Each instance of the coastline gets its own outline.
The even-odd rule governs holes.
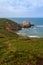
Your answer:
[[[28,36],[29,36],[33,38],[43,38],[43,18],[14,18],[10,20],[15,21],[20,24],[24,22],[22,21],[29,21],[33,23],[34,25],[34,27],[29,28],[25,29],[27,28],[24,29],[23,27],[21,31],[20,29],[17,33],[20,35],[25,36],[23,35]]]
[[[26,36],[26,35],[18,33],[15,34],[19,34],[17,35],[22,36],[32,38],[43,38],[38,36],[32,35]]]

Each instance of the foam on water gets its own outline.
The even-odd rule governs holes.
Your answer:
[[[38,36],[28,36],[31,38],[41,38]]]
[[[43,27],[43,25],[38,25],[35,27]]]
[[[38,27],[36,26],[32,28],[24,28],[26,29],[22,28],[22,30],[17,32],[17,34],[30,37],[32,38],[36,37],[34,38],[38,38],[43,37],[42,35],[43,34],[42,31],[40,31],[40,27],[36,28]],[[42,34],[41,34],[41,33],[42,33]]]

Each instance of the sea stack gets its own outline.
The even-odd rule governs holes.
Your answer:
[[[28,21],[23,21],[22,26],[21,24],[22,28],[28,28],[32,26],[33,26],[35,25]]]

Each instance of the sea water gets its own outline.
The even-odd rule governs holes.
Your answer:
[[[10,20],[14,21],[20,24],[24,21],[29,21],[33,23],[34,25],[34,27],[28,28],[22,28],[22,30],[18,31],[17,34],[18,34],[31,37],[43,37],[43,18],[10,18]]]

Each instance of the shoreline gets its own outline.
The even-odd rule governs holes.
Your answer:
[[[41,37],[33,35],[27,36],[23,34],[17,33],[15,33],[21,36],[32,38],[43,38],[43,37]]]

